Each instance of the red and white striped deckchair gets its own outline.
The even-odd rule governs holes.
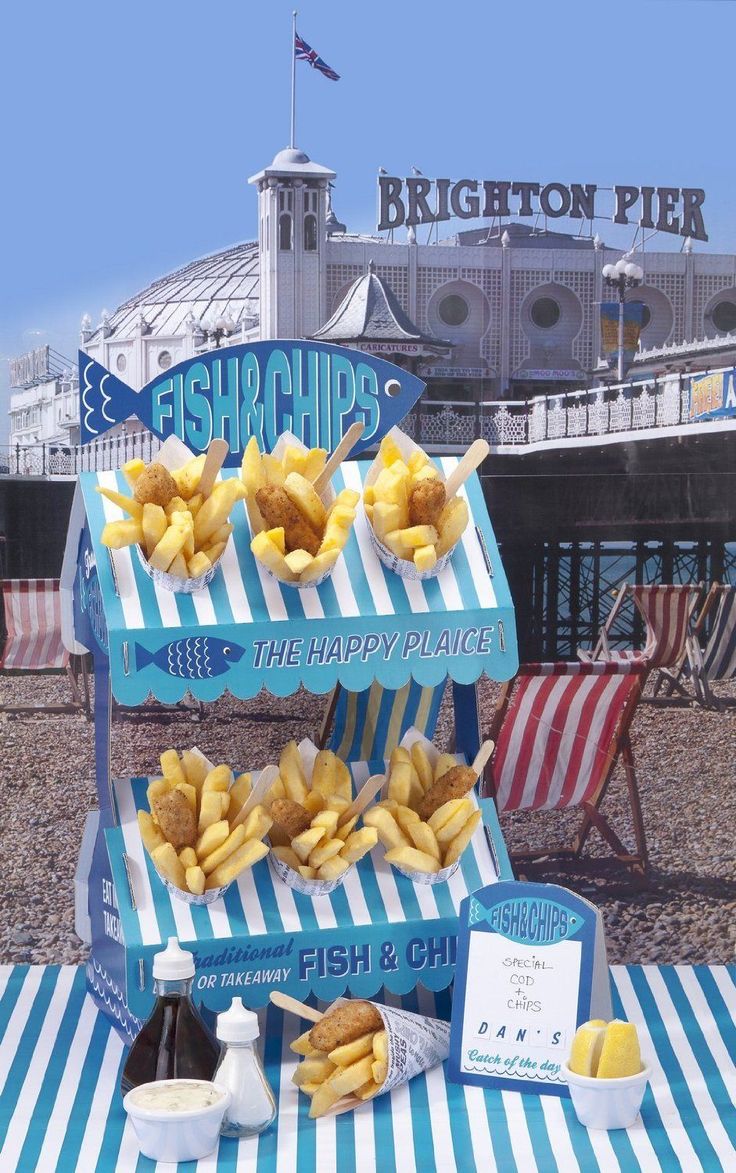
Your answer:
[[[582,662],[647,660],[650,670],[658,669],[660,673],[654,690],[656,694],[665,676],[670,679],[678,673],[686,655],[688,640],[691,636],[693,615],[703,594],[703,583],[679,585],[665,584],[623,584],[617,594],[614,604],[600,633],[599,640],[593,649],[578,648],[578,657]],[[640,651],[632,649],[618,650],[610,648],[610,638],[617,618],[627,599],[632,600],[645,623],[646,639],[644,648]]]
[[[11,673],[37,673],[66,671],[77,706],[89,707],[85,667],[82,665],[87,701],[82,701],[71,657],[63,644],[61,632],[61,598],[58,579],[10,579],[2,582],[3,611],[6,636],[0,660],[0,671]],[[2,705],[3,710],[48,712],[68,710],[70,706],[50,706]]]
[[[566,662],[522,665],[514,679],[503,686],[489,734],[496,747],[485,771],[485,789],[494,797],[499,813],[521,810],[545,810],[581,807],[585,813],[572,846],[512,852],[513,858],[530,861],[552,855],[578,858],[592,827],[597,829],[618,859],[640,875],[647,874],[647,851],[629,730],[648,669],[647,661],[639,659],[592,663]],[[599,809],[619,757],[624,765],[637,850],[627,850]]]

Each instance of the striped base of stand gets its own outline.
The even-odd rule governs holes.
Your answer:
[[[569,1099],[467,1088],[448,1083],[441,1066],[348,1114],[311,1122],[307,1102],[290,1081],[296,1061],[287,1044],[304,1027],[272,1006],[261,1015],[267,1074],[278,1097],[278,1122],[264,1136],[241,1141],[222,1139],[217,1154],[180,1170],[214,1173],[239,1169],[267,1173],[429,1173],[510,1171],[667,1170],[731,1170],[736,1168],[736,1024],[736,969],[723,967],[612,967],[615,1014],[639,1023],[643,1051],[654,1065],[638,1123],[632,1129],[591,1133],[577,1123]],[[84,971],[80,967],[0,967],[0,1169],[5,1173],[43,1171],[170,1171],[176,1168],[141,1158],[123,1110],[117,1085],[125,1047],[85,992]],[[449,1017],[449,993],[431,994],[419,987],[412,995],[386,1001],[422,1013]]]

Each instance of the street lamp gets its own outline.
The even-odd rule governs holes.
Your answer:
[[[206,325],[207,332],[214,341],[216,348],[219,348],[223,337],[227,337],[235,331],[235,323],[230,315],[218,315],[215,319]]]
[[[624,307],[626,290],[637,287],[643,281],[644,273],[640,266],[623,256],[614,264],[606,264],[602,270],[602,275],[607,286],[617,289],[619,305],[618,328],[618,358],[617,377],[620,383],[624,378]]]

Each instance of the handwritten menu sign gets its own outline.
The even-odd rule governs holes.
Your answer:
[[[576,1027],[591,1017],[611,1018],[610,994],[602,924],[595,906],[557,885],[502,882],[476,892],[461,903],[448,1071],[451,1081],[524,1091],[568,1094],[560,1065],[567,1059]]]

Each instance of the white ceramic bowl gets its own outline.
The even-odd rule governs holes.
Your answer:
[[[645,1064],[642,1071],[635,1075],[619,1078],[603,1079],[574,1074],[563,1062],[562,1073],[568,1083],[573,1106],[579,1122],[590,1129],[605,1130],[630,1127],[635,1123],[640,1109],[647,1083],[651,1074],[651,1067]]]
[[[168,1080],[151,1081],[133,1089],[124,1096],[123,1105],[132,1122],[142,1154],[152,1160],[166,1162],[193,1161],[209,1155],[218,1145],[222,1121],[231,1100],[231,1093],[225,1088],[204,1080]],[[153,1088],[166,1084],[195,1084],[216,1089],[220,1094],[219,1100],[209,1106],[179,1111],[172,1111],[142,1107],[135,1103],[135,1095],[142,1087]]]

